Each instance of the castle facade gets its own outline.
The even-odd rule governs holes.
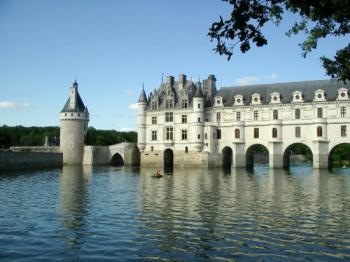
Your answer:
[[[335,147],[343,143],[350,143],[350,116],[349,83],[345,84],[334,79],[298,82],[229,87],[224,87],[217,90],[215,75],[210,75],[203,82],[195,82],[188,80],[185,75],[180,75],[176,82],[173,76],[167,77],[165,82],[147,96],[143,89],[138,102],[137,126],[138,130],[138,146],[141,153],[141,165],[160,166],[219,166],[226,165],[236,167],[244,167],[253,165],[254,153],[258,147],[264,147],[268,153],[269,166],[273,168],[287,167],[289,163],[289,157],[293,152],[293,147],[297,144],[304,144],[313,154],[313,167],[318,168],[327,168],[329,161],[329,156]]]

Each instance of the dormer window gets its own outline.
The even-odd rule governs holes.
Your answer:
[[[261,101],[260,94],[255,93],[252,95],[252,99],[251,104],[255,105],[256,104],[261,104]]]
[[[182,99],[182,108],[187,108],[188,107],[188,103],[187,99]]]
[[[234,105],[243,105],[243,96],[238,94],[239,95],[235,95],[234,98]]]
[[[303,95],[301,91],[294,91],[293,94],[292,102],[296,102],[296,103],[300,102],[304,102],[303,99]]]
[[[319,89],[315,91],[314,101],[326,101],[324,90],[320,89]]]
[[[157,108],[157,102],[156,101],[152,101],[151,104],[151,108],[152,110],[156,110]]]
[[[223,100],[221,96],[217,96],[216,98],[215,96],[215,106],[219,107],[222,106],[223,106]]]
[[[173,108],[173,101],[171,100],[166,100],[165,103],[165,107],[166,109],[170,109]]]
[[[344,88],[341,88],[337,90],[338,92],[337,100],[348,100],[349,98],[348,93],[348,89]]]
[[[278,103],[281,103],[280,97],[280,93],[276,92],[272,92],[274,93],[271,93],[271,98],[270,102],[271,104],[276,103],[274,104]]]

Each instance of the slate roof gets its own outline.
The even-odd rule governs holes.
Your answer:
[[[202,89],[199,84],[196,88],[196,90],[193,97],[197,97],[200,98],[204,97],[202,90]]]
[[[84,112],[86,108],[78,92],[77,93],[77,102],[75,108],[70,108],[70,96],[68,99],[66,103],[61,112]]]
[[[144,89],[143,89],[140,95],[138,102],[143,102],[147,103],[147,99]]]
[[[350,83],[345,84],[337,79],[331,79],[329,80],[320,80],[308,81],[296,82],[280,83],[268,84],[254,85],[244,86],[224,87],[219,90],[218,91],[215,96],[222,96],[223,100],[224,106],[232,106],[234,101],[234,96],[238,94],[242,95],[243,99],[244,105],[250,105],[251,101],[251,95],[255,93],[260,94],[262,104],[269,104],[271,99],[271,93],[276,92],[280,93],[282,103],[289,103],[292,101],[293,91],[301,91],[303,95],[304,102],[309,102],[313,101],[315,94],[314,92],[319,89],[324,90],[326,99],[328,101],[332,101],[336,100],[337,96],[337,90],[342,87],[350,89]]]

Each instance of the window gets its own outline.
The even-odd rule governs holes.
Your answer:
[[[235,137],[236,139],[240,138],[240,130],[239,129],[235,129]]]
[[[208,138],[207,137],[207,133],[205,133],[205,137],[206,141]]]
[[[173,101],[171,100],[167,100],[165,102],[167,103],[165,105],[166,109],[169,109],[173,107]]]
[[[301,136],[301,127],[295,127],[295,136],[296,138],[300,138]]]
[[[216,136],[217,139],[221,139],[221,130],[219,129],[217,129]]]
[[[241,120],[241,112],[236,112],[236,120],[239,121]]]
[[[171,127],[167,127],[166,130],[166,140],[173,140],[173,128]]]
[[[273,128],[272,131],[272,138],[277,138],[277,128]]]
[[[341,128],[341,137],[346,137],[347,135],[346,125],[342,125]]]
[[[165,118],[165,122],[173,122],[173,112],[166,112]]]
[[[80,117],[80,113],[78,113],[78,117]]]
[[[317,128],[317,137],[322,137],[322,128],[323,127],[319,126]]]
[[[73,113],[71,113],[71,116],[73,116]]]
[[[198,104],[198,109],[202,108],[201,107],[201,104]]]
[[[202,122],[201,121],[199,117],[198,119],[198,123]]]
[[[185,149],[185,153],[188,153],[188,147],[186,145]]]
[[[322,108],[317,108],[317,116],[318,118],[322,118],[323,116],[323,112]]]
[[[278,119],[278,110],[273,110],[273,119],[276,120]]]
[[[258,120],[258,112],[256,109],[254,112],[254,120]]]
[[[152,145],[151,147],[151,151],[153,152],[153,148],[154,149]]]
[[[200,139],[200,134],[198,134],[198,139]]]
[[[152,110],[156,110],[157,108],[157,102],[155,101],[154,100],[151,104],[151,108]]]
[[[152,141],[156,141],[157,139],[157,131],[152,131]]]
[[[296,109],[295,110],[295,119],[300,119],[300,114],[301,116],[300,112],[300,109],[298,108]]]
[[[346,115],[346,107],[341,107],[340,112],[342,118],[344,118]]]
[[[187,115],[182,115],[182,123],[187,123]]]
[[[259,138],[259,128],[254,128],[254,138]]]
[[[182,137],[181,135],[182,140],[187,140],[187,130],[182,130]]]
[[[217,112],[216,116],[217,122],[220,122],[221,120],[221,113],[219,112]]]
[[[152,116],[152,124],[157,124],[157,117],[156,116]]]
[[[183,99],[182,102],[182,108],[187,108],[188,107],[188,103],[186,99]]]

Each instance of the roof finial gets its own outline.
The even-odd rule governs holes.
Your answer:
[[[163,79],[164,73],[161,73],[161,84],[163,84]]]

